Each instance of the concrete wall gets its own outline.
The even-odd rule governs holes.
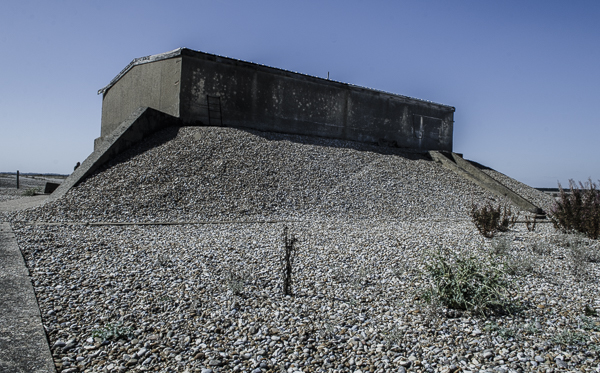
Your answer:
[[[179,101],[181,70],[181,57],[177,57],[134,66],[103,94],[101,138],[108,135],[124,121],[128,119],[133,112],[140,107],[150,107],[179,118]]]
[[[216,56],[190,51],[184,57],[182,64],[182,76],[180,116],[184,122],[201,121],[208,124],[206,100],[207,95],[220,97],[223,122],[228,126],[253,128],[259,130],[319,136],[367,142],[394,144],[401,147],[428,150],[452,150],[453,116],[454,108],[332,81]]]
[[[103,95],[102,128],[97,144],[128,118],[131,112],[141,106],[150,107],[180,118],[187,124],[209,124],[207,96],[215,96],[220,98],[223,125],[268,131],[317,136],[383,144],[421,150],[452,150],[453,120],[453,107],[365,88],[228,58],[185,49],[178,50],[134,60],[106,87],[99,91]]]

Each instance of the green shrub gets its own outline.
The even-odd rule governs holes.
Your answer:
[[[115,324],[108,324],[100,329],[96,329],[92,331],[92,337],[98,337],[104,340],[109,340],[128,339],[132,337],[132,332],[131,328],[125,327],[120,322]]]
[[[506,297],[511,284],[506,278],[505,274],[500,264],[495,262],[487,263],[479,258],[472,256],[465,258],[459,258],[452,262],[438,253],[431,264],[427,264],[426,268],[432,280],[432,286],[424,292],[424,300],[430,303],[440,303],[447,308],[468,311],[478,314],[485,314],[503,312],[508,309],[508,302]]]
[[[573,180],[569,180],[570,188],[570,193],[566,193],[559,183],[560,196],[553,209],[550,213],[550,217],[555,227],[556,228],[566,233],[579,232],[584,234],[591,239],[597,239],[600,235],[600,192],[596,183],[590,179],[586,184],[579,182],[579,188]]]
[[[34,196],[40,193],[41,189],[39,188],[30,188],[26,190],[21,194],[24,196]]]
[[[585,333],[580,332],[576,331],[565,330],[554,337],[553,340],[554,343],[566,346],[585,345],[589,338]]]
[[[471,214],[472,220],[480,232],[484,237],[491,238],[499,231],[501,232],[505,232],[515,225],[517,217],[508,206],[499,204],[495,207],[490,203],[482,206],[472,205]]]

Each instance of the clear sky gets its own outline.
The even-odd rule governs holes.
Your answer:
[[[308,1],[199,1],[60,1],[3,0],[0,6],[0,171],[70,173],[76,161],[82,161],[93,151],[93,140],[100,135],[101,96],[96,94],[133,59],[184,47],[313,75],[332,79],[455,106],[454,151],[535,187],[556,187],[558,181],[600,179],[600,1],[399,1]]]

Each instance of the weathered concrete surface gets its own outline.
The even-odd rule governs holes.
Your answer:
[[[168,114],[146,107],[140,107],[131,114],[129,119],[120,124],[111,134],[103,138],[103,141],[98,144],[92,154],[52,193],[48,199],[50,201],[56,200],[63,196],[74,186],[95,171],[104,164],[125,150],[157,131],[166,127],[180,124],[180,120]]]
[[[132,67],[130,71],[121,78],[120,84],[113,86],[110,91],[103,99],[101,137],[105,137],[109,135],[139,107],[150,107],[179,118],[179,100],[181,69],[181,57],[178,57]],[[134,90],[130,89],[135,86]]]
[[[20,198],[6,201],[0,202],[0,211],[9,212],[16,211],[24,209],[37,207],[43,204],[48,199],[49,195],[37,195],[35,196],[24,196]]]
[[[29,274],[9,223],[0,223],[0,372],[56,372],[43,326],[39,309]]]
[[[455,153],[448,153],[448,157],[439,151],[430,151],[429,153],[433,160],[441,164],[445,167],[453,171],[459,175],[492,192],[497,195],[509,198],[512,202],[522,210],[538,214],[544,214],[543,210],[521,196],[512,190],[490,176],[486,174]]]
[[[115,127],[117,122],[124,120],[133,106],[148,106],[181,118],[186,123],[209,122],[207,96],[219,97],[223,122],[226,126],[249,128],[264,131],[306,135],[382,144],[420,150],[452,150],[453,121],[454,107],[311,76],[182,48],[168,53],[134,60],[106,87],[99,91],[103,96],[102,138]],[[178,111],[173,107],[175,101],[179,103]]]

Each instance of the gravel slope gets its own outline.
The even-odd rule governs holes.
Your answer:
[[[404,153],[396,149],[375,147],[359,143],[245,131],[229,128],[186,127],[179,129],[168,129],[154,136],[151,140],[119,157],[106,168],[88,178],[64,198],[37,211],[34,220],[51,221],[133,221],[231,219],[308,219],[338,217],[364,219],[379,218],[466,218],[472,202],[480,203],[496,197],[418,154]]]
[[[482,203],[495,197],[420,155],[355,143],[218,128],[185,128],[165,130],[93,175],[60,200],[35,209],[3,215],[10,219],[29,267],[58,370],[64,373],[146,371],[175,372],[405,372],[457,372],[592,371],[600,369],[600,318],[583,314],[586,306],[599,311],[600,263],[574,260],[573,249],[584,247],[598,254],[598,242],[577,241],[554,231],[550,224],[541,224],[531,233],[521,223],[505,234],[506,249],[496,256],[498,242],[482,238],[467,217],[472,202]],[[426,269],[438,252],[450,259],[470,256],[487,265],[500,264],[512,284],[507,294],[514,313],[486,317],[432,307],[422,301],[422,291],[432,284]],[[286,225],[299,238],[293,276],[294,297],[281,295],[281,263],[282,233]],[[89,222],[212,221],[207,224],[104,226],[85,225]],[[123,338],[111,338],[110,330]]]

